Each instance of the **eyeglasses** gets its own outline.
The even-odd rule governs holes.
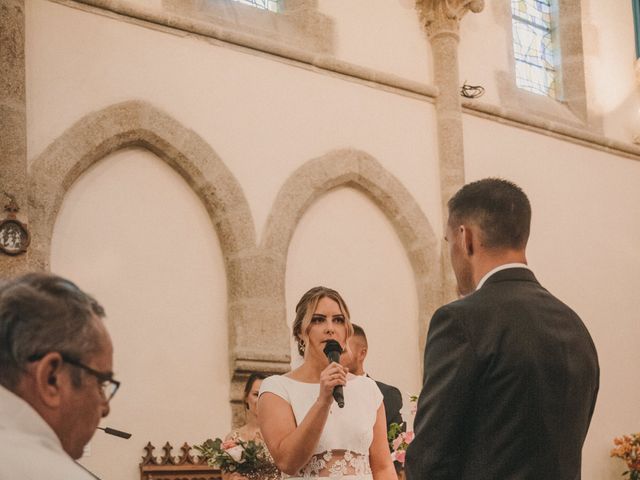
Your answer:
[[[96,377],[104,397],[109,402],[120,387],[120,382],[112,378],[113,374],[112,373],[100,372],[89,367],[67,354],[61,353],[61,356],[64,362],[79,368]],[[26,359],[30,362],[40,361],[46,354],[36,354],[32,355]]]

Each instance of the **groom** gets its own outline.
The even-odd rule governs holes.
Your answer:
[[[406,454],[406,473],[409,480],[579,480],[581,472],[581,451],[595,405],[599,382],[599,369],[596,351],[589,333],[577,314],[542,287],[526,264],[525,248],[529,234],[531,211],[527,197],[518,186],[505,180],[490,178],[465,185],[448,203],[449,215],[446,235],[452,264],[462,298],[438,309],[432,317],[425,350],[424,380],[414,424],[415,437]]]

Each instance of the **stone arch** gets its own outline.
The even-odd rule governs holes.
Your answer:
[[[216,153],[199,135],[185,127],[169,115],[143,101],[126,101],[89,114],[78,121],[47,147],[45,151],[34,160],[29,169],[29,214],[32,239],[29,255],[31,269],[46,270],[50,269],[50,246],[54,225],[66,193],[83,172],[104,157],[118,150],[129,147],[142,147],[152,152],[178,172],[190,186],[203,203],[218,235],[223,255],[227,279],[230,367],[233,374],[239,370],[255,367],[255,362],[242,366],[245,355],[237,353],[241,349],[237,325],[249,325],[245,330],[251,330],[250,325],[255,318],[246,316],[249,312],[241,307],[251,302],[254,286],[253,269],[257,255],[255,229],[249,206],[240,185]],[[257,367],[262,370],[278,370],[267,362]],[[235,374],[232,384],[232,399],[238,387]],[[273,356],[263,355],[267,360]]]
[[[249,207],[239,184],[217,154],[199,135],[183,126],[169,115],[142,101],[126,101],[87,115],[75,123],[51,144],[32,163],[29,170],[29,211],[33,240],[30,251],[30,263],[33,268],[48,270],[49,266],[50,242],[54,225],[65,194],[83,172],[104,157],[120,149],[135,146],[144,148],[154,153],[180,174],[191,187],[202,201],[220,238],[220,242],[226,264],[230,290],[236,292],[241,286],[241,280],[232,275],[233,259],[255,247],[255,231]]]
[[[367,195],[388,218],[405,249],[414,273],[418,298],[420,342],[424,346],[428,324],[432,314],[440,304],[443,296],[440,259],[437,240],[429,221],[406,188],[374,158],[365,152],[352,149],[344,149],[331,152],[321,157],[309,161],[294,172],[282,187],[275,201],[268,219],[261,247],[264,255],[269,257],[273,266],[274,304],[285,305],[284,281],[289,244],[300,219],[309,206],[322,195],[334,188],[344,186],[355,188]],[[286,328],[284,311],[277,320],[283,325],[274,326],[274,330]]]

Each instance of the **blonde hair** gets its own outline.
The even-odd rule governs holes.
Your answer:
[[[337,303],[345,317],[345,324],[347,327],[346,341],[352,336],[354,331],[350,318],[349,310],[344,300],[338,292],[332,289],[320,285],[309,290],[302,296],[297,305],[295,310],[296,314],[292,329],[292,333],[294,338],[297,342],[298,353],[304,357],[304,345],[302,339],[302,335],[307,333],[310,325],[312,316],[316,309],[319,301],[323,298],[329,298],[333,300]]]

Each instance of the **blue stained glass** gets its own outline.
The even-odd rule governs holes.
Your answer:
[[[512,15],[519,18],[519,19],[533,24],[542,28],[547,28],[551,22],[551,5],[550,0],[511,0],[512,8]]]
[[[513,42],[516,72],[516,85],[520,88],[539,94],[556,98],[557,94],[556,83],[556,76],[555,46],[553,41],[551,0],[511,0],[513,33]]]
[[[636,56],[640,59],[640,0],[633,0],[632,6],[633,10],[635,30],[636,52]]]
[[[278,13],[277,12],[281,11],[282,7],[281,6],[282,0],[233,0],[239,3],[252,6],[263,10],[267,10]]]

